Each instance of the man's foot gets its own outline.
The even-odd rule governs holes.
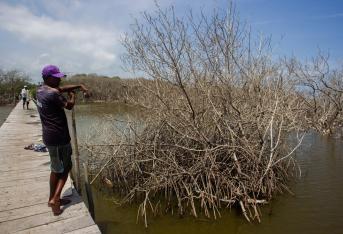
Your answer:
[[[56,216],[60,215],[60,214],[64,211],[60,209],[60,205],[61,205],[59,201],[55,203],[49,202],[48,204],[52,209],[52,211],[55,217]]]
[[[72,202],[71,201],[71,200],[61,198],[59,201],[60,202],[60,206],[64,206]],[[49,202],[48,201],[48,206],[51,207],[51,203]]]

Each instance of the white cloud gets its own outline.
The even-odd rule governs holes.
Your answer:
[[[117,59],[120,48],[119,39],[120,33],[113,30],[110,31],[97,25],[87,25],[77,24],[61,20],[57,20],[47,16],[36,16],[28,9],[22,6],[11,6],[0,2],[0,29],[10,32],[16,36],[18,40],[40,51],[40,54],[35,54],[35,52],[28,50],[21,51],[22,55],[26,52],[31,54],[35,58],[19,59],[15,57],[15,52],[8,57],[18,60],[15,64],[21,61],[26,63],[31,60],[31,66],[42,66],[47,63],[51,63],[50,61],[60,62],[60,66],[74,63],[73,67],[77,67],[83,71],[87,72],[101,72],[100,69],[112,67],[116,63],[118,63]],[[96,70],[90,71],[90,67]],[[28,66],[28,64],[21,64],[24,66]],[[30,68],[36,71],[37,68]]]
[[[142,11],[153,11],[156,0],[103,0],[99,1],[91,0],[62,0],[56,1],[34,0],[18,0],[14,2],[10,0],[0,0],[0,68],[10,69],[14,68],[27,71],[35,80],[39,80],[41,68],[47,64],[57,64],[62,70],[72,73],[96,73],[108,75],[132,76],[122,70],[119,58],[124,49],[118,41],[123,33],[129,31],[129,25],[133,22],[133,18],[139,18]],[[172,4],[185,11],[191,4],[194,8],[214,4],[219,0],[201,0],[197,1],[187,0],[159,0],[158,4],[163,8]]]

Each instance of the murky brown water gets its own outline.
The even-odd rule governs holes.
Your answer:
[[[180,218],[176,216],[169,215],[150,218],[148,229],[144,228],[143,223],[136,223],[137,206],[117,207],[108,195],[94,189],[93,194],[95,206],[95,220],[104,233],[143,233],[147,234],[167,233],[180,234],[185,233],[189,234],[216,233],[237,233],[241,234],[250,233],[309,233],[313,234],[332,233],[343,233],[343,140],[323,137],[310,133],[304,140],[303,145],[296,155],[300,167],[302,171],[302,177],[291,183],[291,188],[295,195],[285,194],[276,196],[275,200],[262,209],[263,215],[261,224],[250,224],[239,214],[234,210],[226,210],[222,212],[222,216],[219,220],[198,219],[187,217]],[[80,137],[88,133],[89,126],[93,123],[100,120],[105,115],[112,115],[118,118],[124,118],[128,114],[132,113],[133,109],[124,105],[108,104],[77,105],[77,123],[78,133]]]
[[[13,107],[12,105],[3,105],[5,106],[0,106],[0,127],[3,124],[10,113],[12,111]]]

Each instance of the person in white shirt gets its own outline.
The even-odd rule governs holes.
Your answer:
[[[31,95],[30,90],[27,90],[26,106],[28,110],[29,108],[29,103],[31,99]]]
[[[25,109],[25,103],[27,106],[27,110],[28,108],[28,104],[27,99],[28,101],[27,97],[28,99],[28,94],[29,90],[28,92],[26,84],[23,89],[21,91],[21,96],[23,103],[23,109]]]

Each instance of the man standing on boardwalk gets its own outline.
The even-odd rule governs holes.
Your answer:
[[[25,105],[27,101],[28,92],[26,84],[21,91],[20,96],[21,94],[21,98],[23,102],[23,109],[25,109]],[[27,108],[28,110],[28,106],[27,104]]]
[[[43,141],[47,147],[49,152],[51,165],[50,182],[50,194],[48,204],[52,209],[54,215],[58,215],[62,213],[60,206],[65,205],[71,201],[60,198],[62,190],[68,177],[68,174],[72,167],[72,159],[71,161],[72,150],[70,142],[71,138],[70,138],[66,115],[65,116],[64,108],[70,110],[74,107],[75,101],[75,95],[74,90],[81,89],[85,95],[89,95],[88,90],[84,85],[69,85],[62,87],[59,86],[62,78],[66,77],[66,75],[60,71],[58,67],[53,65],[46,65],[42,71],[42,76],[44,83],[37,91],[37,102],[38,110],[42,124],[43,134]],[[65,92],[68,92],[68,100],[61,94]]]

